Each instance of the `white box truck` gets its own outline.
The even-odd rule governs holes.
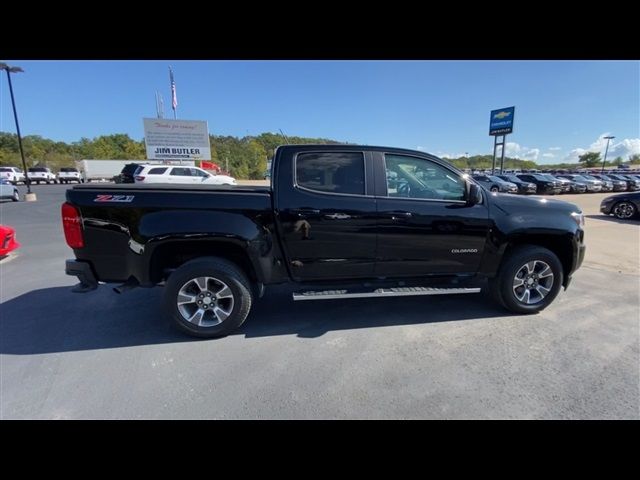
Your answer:
[[[114,177],[120,174],[125,165],[132,163],[147,164],[179,164],[191,166],[195,165],[195,161],[181,161],[139,160],[123,160],[115,159],[111,160],[83,159],[76,162],[76,167],[81,173],[82,178],[84,182],[101,181],[113,181]]]

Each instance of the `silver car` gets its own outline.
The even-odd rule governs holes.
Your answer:
[[[18,190],[12,183],[5,179],[0,179],[0,199],[10,199],[16,202],[20,199]]]
[[[573,181],[586,184],[587,188],[587,192],[591,192],[593,193],[602,191],[602,187],[603,183],[601,180],[592,180],[582,176],[583,175],[571,174],[565,174],[561,175],[558,175],[559,177],[566,178]]]

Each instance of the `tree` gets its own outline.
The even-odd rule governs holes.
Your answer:
[[[612,163],[616,166],[618,167],[622,165],[623,163],[623,158],[619,156],[615,158]]]
[[[640,164],[640,154],[634,154],[629,156],[629,163],[632,164]]]
[[[584,166],[588,168],[600,166],[601,162],[600,153],[598,152],[587,152],[579,156],[579,162],[584,164]]]

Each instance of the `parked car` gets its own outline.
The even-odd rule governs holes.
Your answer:
[[[525,181],[533,183],[536,185],[538,194],[549,194],[553,195],[561,193],[561,182],[546,174],[518,174],[517,177]]]
[[[129,163],[124,166],[119,174],[114,177],[115,183],[135,183],[134,175],[137,170],[141,165],[140,163]]]
[[[572,188],[572,184],[576,183],[570,180],[563,178],[556,176],[558,175],[546,174],[551,176],[555,180],[559,181],[561,189],[560,193],[571,193],[573,189]]]
[[[575,174],[563,174],[558,177],[564,178],[580,183],[585,184],[588,193],[596,193],[602,190],[602,180],[591,180],[581,175]]]
[[[552,175],[555,179],[561,182],[562,186],[562,193],[585,193],[587,190],[587,185],[581,182],[572,180],[556,175]]]
[[[584,173],[580,175],[588,180],[599,181],[601,182],[602,186],[602,192],[609,192],[613,191],[613,183],[611,180],[607,180],[600,178],[598,178],[590,174]]]
[[[54,173],[48,168],[44,167],[33,167],[28,169],[27,174],[28,177],[31,182],[39,184],[43,182],[47,184],[53,183],[57,183],[56,177]]]
[[[640,192],[636,192],[634,193],[625,193],[607,197],[602,200],[600,207],[601,212],[607,215],[614,215],[617,219],[627,220],[637,216],[640,209]]]
[[[504,180],[512,183],[516,185],[518,189],[518,193],[523,194],[535,194],[537,189],[536,184],[531,182],[524,181],[519,178],[514,174],[507,174],[503,175],[498,175],[498,177]]]
[[[10,199],[17,202],[20,199],[18,190],[13,183],[5,179],[0,179],[0,199]]]
[[[62,167],[58,173],[57,179],[59,183],[67,183],[74,182],[81,183],[83,182],[80,171],[74,167]]]
[[[293,301],[399,296],[479,293],[488,277],[491,295],[509,311],[532,314],[548,306],[580,266],[584,257],[584,218],[578,206],[558,200],[490,194],[475,181],[445,161],[421,151],[357,145],[286,145],[275,150],[271,187],[245,186],[227,189],[188,185],[80,185],[68,189],[61,213],[65,237],[76,258],[66,262],[66,273],[80,279],[75,291],[84,292],[96,289],[99,282],[124,282],[116,291],[164,284],[164,308],[174,324],[191,335],[202,337],[224,336],[241,325],[266,286],[290,282],[294,288]]]
[[[632,191],[639,190],[640,190],[640,180],[632,175],[628,173],[624,173],[626,174],[619,174],[617,175],[623,179],[627,180],[628,184],[628,189]]]
[[[16,239],[15,230],[11,227],[4,225],[0,225],[0,256],[6,256],[12,251],[20,247],[20,245]]]
[[[640,189],[640,181],[629,178],[625,175],[617,174],[607,174],[607,176],[613,179],[623,181],[627,184],[626,185],[627,191],[635,191]]]
[[[517,185],[511,182],[505,180],[497,176],[489,175],[484,175],[480,174],[471,176],[482,186],[488,190],[492,192],[517,193],[518,189]]]
[[[0,167],[0,179],[6,179],[14,185],[16,185],[20,182],[25,183],[25,176],[22,170],[16,167]]]
[[[217,175],[209,173],[202,169],[197,167],[176,166],[162,165],[140,165],[134,175],[135,183],[168,183],[181,184],[204,185],[236,185],[236,180],[230,176],[224,175]]]
[[[611,182],[614,192],[619,191],[627,191],[627,181],[615,179],[603,174],[594,173],[589,175],[590,176],[603,181],[604,182]]]

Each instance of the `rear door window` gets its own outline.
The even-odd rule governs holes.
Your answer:
[[[148,174],[151,175],[160,175],[164,174],[167,170],[169,168],[165,167],[157,167],[149,170]]]
[[[191,173],[189,168],[179,167],[174,167],[173,169],[172,167],[171,175],[178,176],[191,176]]]
[[[364,156],[362,152],[312,152],[302,153],[297,156],[295,163],[295,180],[298,187],[325,193],[356,195],[365,195],[365,177]]]

